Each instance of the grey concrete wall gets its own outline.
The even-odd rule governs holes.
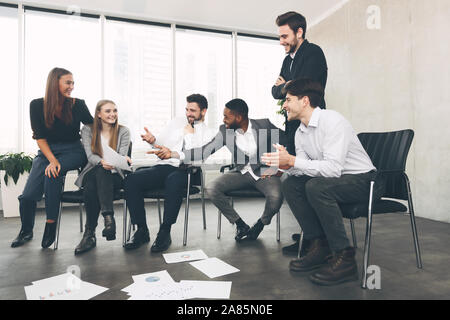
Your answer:
[[[350,120],[357,132],[370,131],[386,131],[411,128],[415,131],[415,136],[408,160],[407,171],[412,184],[416,215],[436,220],[450,222],[450,144],[448,140],[450,136],[450,69],[449,65],[450,51],[450,0],[350,0],[345,6],[307,32],[307,38],[322,47],[327,58],[329,69],[329,77],[326,90],[327,106],[340,112]],[[379,30],[368,30],[366,22],[372,16],[366,12],[369,5],[377,5],[380,9],[381,24]]]

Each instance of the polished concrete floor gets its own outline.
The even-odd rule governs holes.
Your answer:
[[[424,269],[417,269],[409,221],[409,217],[400,213],[374,217],[370,263],[379,266],[381,271],[381,289],[367,290],[361,289],[359,282],[351,282],[332,287],[322,287],[312,284],[306,275],[289,272],[288,265],[292,257],[284,256],[281,251],[282,247],[291,243],[291,234],[298,231],[298,227],[286,204],[281,209],[281,242],[276,242],[275,219],[264,229],[257,241],[240,243],[234,241],[234,227],[222,219],[222,238],[217,240],[217,209],[207,201],[207,230],[202,229],[201,200],[193,200],[191,204],[187,247],[182,246],[184,211],[182,207],[178,221],[172,230],[172,245],[167,252],[201,249],[210,257],[217,257],[238,268],[240,272],[214,279],[232,281],[231,299],[256,300],[271,300],[348,299],[450,299],[450,274],[448,270],[450,263],[450,225],[417,217],[417,223]],[[102,220],[97,231],[97,248],[80,256],[74,256],[74,249],[83,235],[79,231],[78,209],[65,207],[61,224],[61,236],[58,250],[40,248],[45,218],[43,210],[38,210],[33,240],[22,247],[10,248],[11,241],[18,233],[20,226],[20,218],[0,218],[0,300],[26,299],[24,287],[34,281],[64,273],[71,264],[81,267],[81,279],[110,289],[93,299],[128,299],[126,294],[120,290],[132,283],[132,275],[167,270],[175,281],[186,280],[210,280],[207,276],[186,263],[166,264],[161,254],[150,254],[149,250],[158,230],[158,218],[155,204],[147,203],[147,218],[151,235],[151,243],[133,251],[124,251],[121,240],[122,212],[121,204],[116,206],[116,214],[119,236],[117,240],[108,242],[101,236]],[[248,224],[253,224],[263,208],[263,201],[259,199],[236,200],[235,205],[237,210]],[[365,228],[365,219],[354,221],[358,238],[357,260],[360,271]]]

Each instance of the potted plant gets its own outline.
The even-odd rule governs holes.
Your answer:
[[[0,155],[0,185],[2,200],[3,213],[4,217],[15,217],[19,216],[19,203],[17,198],[22,192],[32,165],[33,157],[23,153],[9,153]]]

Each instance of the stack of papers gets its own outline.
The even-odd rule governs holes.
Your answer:
[[[183,280],[179,282],[175,282],[166,270],[133,276],[134,283],[121,290],[127,292],[130,297],[129,300],[182,300],[198,298],[221,299],[229,299],[230,295],[232,282],[228,281],[191,281]]]
[[[53,277],[33,282],[33,285],[24,287],[27,299],[28,300],[88,300],[108,290],[108,288],[103,287],[83,281],[71,273],[66,273]]]

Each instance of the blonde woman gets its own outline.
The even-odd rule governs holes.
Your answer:
[[[107,145],[131,163],[131,159],[127,155],[128,150],[130,143],[130,133],[128,128],[118,124],[118,113],[117,108],[114,102],[110,100],[102,100],[97,103],[94,118],[94,122],[92,126],[84,126],[81,131],[82,141],[87,156],[88,162],[80,174],[75,184],[83,187],[84,201],[87,216],[85,230],[82,240],[75,249],[75,254],[79,254],[90,250],[96,246],[95,228],[96,228],[99,215],[100,212],[104,218],[104,228],[102,234],[108,240],[114,240],[116,231],[113,206],[114,196],[114,191],[122,187],[122,181],[124,177],[122,170],[114,167],[103,159],[103,146]]]
[[[36,204],[45,193],[46,224],[41,246],[45,248],[49,247],[55,240],[61,193],[63,185],[63,177],[67,171],[79,168],[86,164],[86,155],[80,140],[80,123],[88,124],[92,123],[93,119],[84,101],[80,99],[72,98],[71,94],[74,87],[74,80],[71,72],[62,68],[54,68],[49,72],[44,98],[34,99],[30,104],[30,117],[33,136],[39,146],[38,155],[34,158],[31,171],[22,194],[18,197],[21,217],[21,229],[18,236],[13,240],[11,247],[19,247],[32,239],[35,219]]]

